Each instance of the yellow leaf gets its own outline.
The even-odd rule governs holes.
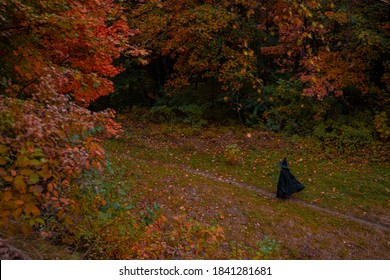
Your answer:
[[[3,154],[7,152],[8,151],[8,147],[4,145],[0,144],[0,154]]]
[[[20,205],[19,206],[24,204],[24,201],[22,200],[16,200],[15,203],[16,205]]]
[[[13,217],[16,218],[20,217],[21,213],[22,213],[23,209],[24,208],[20,207],[16,209],[15,209],[12,214]]]
[[[43,178],[43,179],[47,179],[51,177],[52,176],[48,170],[46,169],[44,169],[38,172],[39,176]]]
[[[12,192],[8,191],[6,191],[3,193],[3,197],[2,199],[3,201],[7,201],[11,200],[12,196]]]
[[[9,176],[6,176],[2,178],[7,182],[12,182],[13,181],[13,177]]]
[[[25,184],[24,180],[22,176],[18,176],[14,179],[14,183],[16,190],[17,190],[21,193],[26,193],[26,182]]]
[[[32,170],[28,168],[25,168],[21,170],[20,173],[22,175],[28,176],[29,175],[33,173],[33,171]]]

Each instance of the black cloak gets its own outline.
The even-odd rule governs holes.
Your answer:
[[[288,198],[293,193],[301,191],[305,188],[303,184],[298,181],[290,172],[286,158],[285,158],[280,162],[279,163],[279,167],[280,165],[281,169],[277,186],[277,193],[276,197],[284,199]]]

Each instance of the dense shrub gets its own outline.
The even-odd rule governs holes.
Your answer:
[[[380,139],[386,141],[390,138],[390,128],[388,125],[389,121],[386,112],[381,112],[381,113],[376,115],[374,119],[374,123],[375,131]]]
[[[5,0],[0,2],[0,123],[0,226],[4,229],[9,228],[11,224],[21,224],[25,233],[29,233],[33,228],[45,223],[40,214],[50,211],[58,217],[77,202],[67,195],[67,190],[78,186],[73,181],[85,170],[93,168],[103,171],[105,156],[101,144],[102,138],[118,134],[120,127],[113,121],[114,113],[110,111],[95,114],[84,108],[92,101],[113,91],[113,83],[109,78],[119,73],[122,69],[113,65],[112,61],[129,48],[127,42],[131,32],[123,19],[121,7],[112,1],[88,1],[66,0],[59,3],[53,0],[43,1],[27,1]]]
[[[322,123],[316,126],[315,126],[313,134],[316,138],[320,140],[323,145],[326,149],[335,149],[341,152],[354,150],[365,147],[364,146],[372,143],[374,139],[372,133],[372,129],[368,128],[364,122],[357,123],[356,125],[350,124],[350,125],[339,122],[335,122],[330,120],[325,123]]]
[[[131,250],[136,257],[142,259],[217,259],[224,255],[221,250],[222,244],[225,238],[223,230],[219,225],[215,226],[211,226],[189,218],[183,215],[179,215],[168,222],[166,218],[162,216],[153,224],[148,226],[143,238],[140,239],[138,243],[133,246]]]
[[[314,98],[303,96],[302,93],[303,88],[300,82],[296,80],[287,80],[281,79],[274,85],[266,86],[263,91],[264,92],[261,103],[263,104],[262,111],[259,111],[267,129],[278,132],[284,132],[291,134],[310,135],[313,130],[313,127],[323,119],[325,114],[329,108],[329,101],[325,100],[320,102]]]
[[[2,121],[0,139],[0,176],[1,180],[0,191],[1,210],[0,223],[2,227],[7,227],[9,218],[23,222],[26,234],[34,226],[45,223],[40,217],[41,212],[48,208],[55,208],[57,214],[62,213],[65,207],[75,202],[65,196],[65,190],[71,187],[76,187],[71,183],[82,171],[92,168],[103,170],[105,158],[99,137],[116,135],[118,128],[112,120],[113,115],[110,111],[92,114],[87,110],[69,101],[66,96],[57,94],[53,91],[42,96],[38,94],[33,99],[23,100],[0,96],[0,114]]]

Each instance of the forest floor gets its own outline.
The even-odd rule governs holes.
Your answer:
[[[211,235],[216,226],[222,228],[224,237],[218,251],[206,256],[210,258],[227,259],[364,259],[390,259],[390,174],[389,147],[381,145],[367,149],[352,150],[341,153],[330,150],[307,138],[286,136],[241,126],[217,126],[195,127],[187,124],[153,123],[137,116],[123,114],[117,118],[123,127],[122,137],[105,142],[109,173],[105,175],[95,172],[84,178],[88,185],[100,185],[112,190],[120,188],[126,191],[122,195],[134,205],[134,213],[142,219],[157,219],[163,215],[169,225],[187,224],[184,228],[162,227],[166,231],[161,238],[173,238],[172,233],[176,230],[189,230],[187,225],[197,227],[200,223]],[[39,238],[31,242],[17,236],[7,236],[0,233],[0,255],[2,259],[83,259],[87,253],[63,247],[59,247]],[[276,187],[280,170],[278,163],[284,156],[289,160],[291,172],[305,185],[305,189],[286,200],[276,199]],[[190,255],[186,258],[202,258],[202,255]],[[190,237],[195,239],[201,236],[196,234]]]
[[[269,244],[269,258],[282,259],[390,259],[390,162],[378,152],[374,157],[373,151],[361,151],[339,156],[324,151],[318,152],[320,147],[303,138],[285,137],[260,130],[234,126],[210,127],[199,128],[181,124],[155,124],[145,121],[131,121],[124,115],[119,118],[125,131],[122,138],[109,141],[106,146],[109,159],[113,165],[121,168],[125,175],[120,180],[132,183],[131,193],[138,194],[140,204],[157,205],[168,220],[180,215],[208,224],[219,224],[224,231],[226,239],[226,256],[233,259],[245,258],[245,251],[264,250],[258,247]],[[279,172],[278,161],[285,156],[289,160],[292,173],[307,187],[287,200],[276,199],[275,194]]]

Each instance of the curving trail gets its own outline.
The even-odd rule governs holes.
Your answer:
[[[346,220],[355,222],[359,223],[363,225],[369,226],[381,231],[390,231],[390,226],[372,221],[351,215],[342,213],[307,202],[294,198],[289,198],[287,201],[290,203],[295,203],[308,208],[325,213],[331,215],[339,217]],[[275,193],[259,188],[255,186],[237,181],[233,179],[227,179],[216,176],[211,173],[204,171],[199,170],[186,167],[180,167],[184,170],[190,173],[209,178],[209,179],[234,185],[238,187],[243,188],[256,193],[259,195],[276,200],[280,200],[275,197]],[[173,167],[174,165],[177,169],[178,166],[171,164],[166,164]]]
[[[149,163],[153,163],[172,168],[179,169],[183,170],[189,173],[204,177],[216,181],[231,184],[237,187],[242,188],[273,200],[280,200],[275,197],[275,193],[262,189],[252,185],[241,182],[239,182],[233,178],[225,178],[218,176],[206,171],[197,169],[190,168],[186,166],[174,164],[166,163],[162,163],[157,161],[143,160],[145,159],[131,158],[134,160]],[[307,202],[294,198],[290,198],[286,201],[289,203],[294,203],[307,208],[341,218],[346,220],[351,221],[367,226],[374,228],[380,231],[390,231],[390,226],[388,225],[368,220],[363,218],[348,214],[342,213]]]

